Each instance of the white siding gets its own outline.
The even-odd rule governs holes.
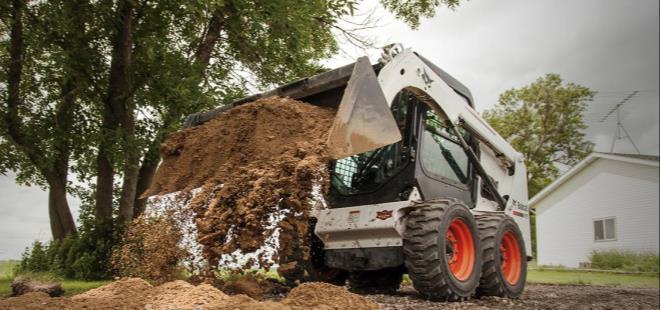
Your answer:
[[[588,262],[588,256],[594,249],[622,249],[638,251],[649,251],[658,253],[659,245],[659,208],[658,167],[630,163],[608,159],[599,158],[534,205],[537,211],[537,251],[539,265],[562,265],[568,267],[578,267],[580,262]],[[593,219],[616,217],[616,241],[594,241]]]

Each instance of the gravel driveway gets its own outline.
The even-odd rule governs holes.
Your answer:
[[[518,300],[514,300],[491,297],[480,299],[474,299],[460,303],[448,303],[427,301],[421,298],[410,285],[405,285],[394,295],[366,295],[366,297],[378,303],[382,309],[508,309],[659,309],[659,289],[649,288],[623,288],[600,286],[543,285],[535,284],[528,284],[522,297]]]

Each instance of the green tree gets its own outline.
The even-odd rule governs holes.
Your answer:
[[[592,144],[585,140],[583,130],[587,127],[584,123],[582,114],[585,109],[585,103],[592,100],[595,92],[586,87],[570,83],[564,83],[558,74],[547,74],[529,85],[518,89],[510,89],[501,94],[497,105],[493,108],[484,112],[483,116],[496,131],[511,143],[513,147],[524,155],[528,174],[528,191],[531,198],[558,176],[559,172],[557,165],[573,166],[592,151]]]
[[[127,222],[142,211],[145,203],[138,197],[149,185],[159,161],[158,147],[166,135],[177,129],[186,115],[231,101],[245,94],[246,76],[250,76],[262,87],[312,74],[320,70],[319,61],[338,51],[334,33],[340,18],[353,15],[357,0],[234,0],[220,1],[164,0],[123,0],[105,1],[71,0],[36,1],[12,0],[0,3],[0,123],[0,173],[16,171],[18,183],[39,185],[49,190],[49,212],[53,237],[59,241],[76,232],[66,195],[77,194],[93,206],[95,219],[101,223]],[[415,28],[421,16],[431,17],[438,6],[455,7],[459,1],[383,0],[382,4]],[[71,172],[76,175],[81,186],[73,186]]]

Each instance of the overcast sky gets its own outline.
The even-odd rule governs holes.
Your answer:
[[[545,1],[473,0],[464,3],[454,11],[443,9],[432,19],[424,20],[418,30],[413,31],[387,13],[379,9],[373,13],[380,18],[380,27],[362,33],[383,43],[397,42],[412,48],[461,81],[472,91],[478,111],[493,107],[500,93],[508,89],[521,87],[550,72],[560,74],[564,80],[586,86],[599,92],[585,114],[585,120],[589,127],[586,132],[588,139],[596,144],[596,150],[609,152],[616,127],[616,114],[601,123],[601,118],[617,103],[635,89],[641,92],[621,107],[621,121],[642,154],[659,154],[658,135],[659,33],[658,0],[549,0]],[[35,239],[47,240],[51,237],[47,213],[47,195],[39,189],[15,186],[12,176],[0,176],[0,259],[19,258],[22,250]],[[351,62],[351,58],[359,56],[361,52],[344,45],[346,53],[327,61],[328,66],[337,66]],[[614,152],[635,153],[635,149],[627,139],[616,140]],[[371,0],[361,7],[365,10],[376,7],[378,2]],[[379,51],[367,51],[373,62],[377,60]],[[78,202],[72,200],[72,208],[77,209]]]

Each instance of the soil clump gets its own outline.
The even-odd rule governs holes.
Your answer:
[[[35,281],[24,277],[18,276],[11,282],[12,296],[19,296],[27,293],[34,292],[42,292],[47,294],[52,297],[56,297],[60,296],[65,292],[62,288],[60,283],[54,282],[48,283]]]
[[[261,279],[247,277],[243,277],[239,279],[225,282],[222,286],[222,292],[232,295],[246,295],[251,298],[259,300],[270,299],[281,299],[290,289],[289,287],[271,278]]]

